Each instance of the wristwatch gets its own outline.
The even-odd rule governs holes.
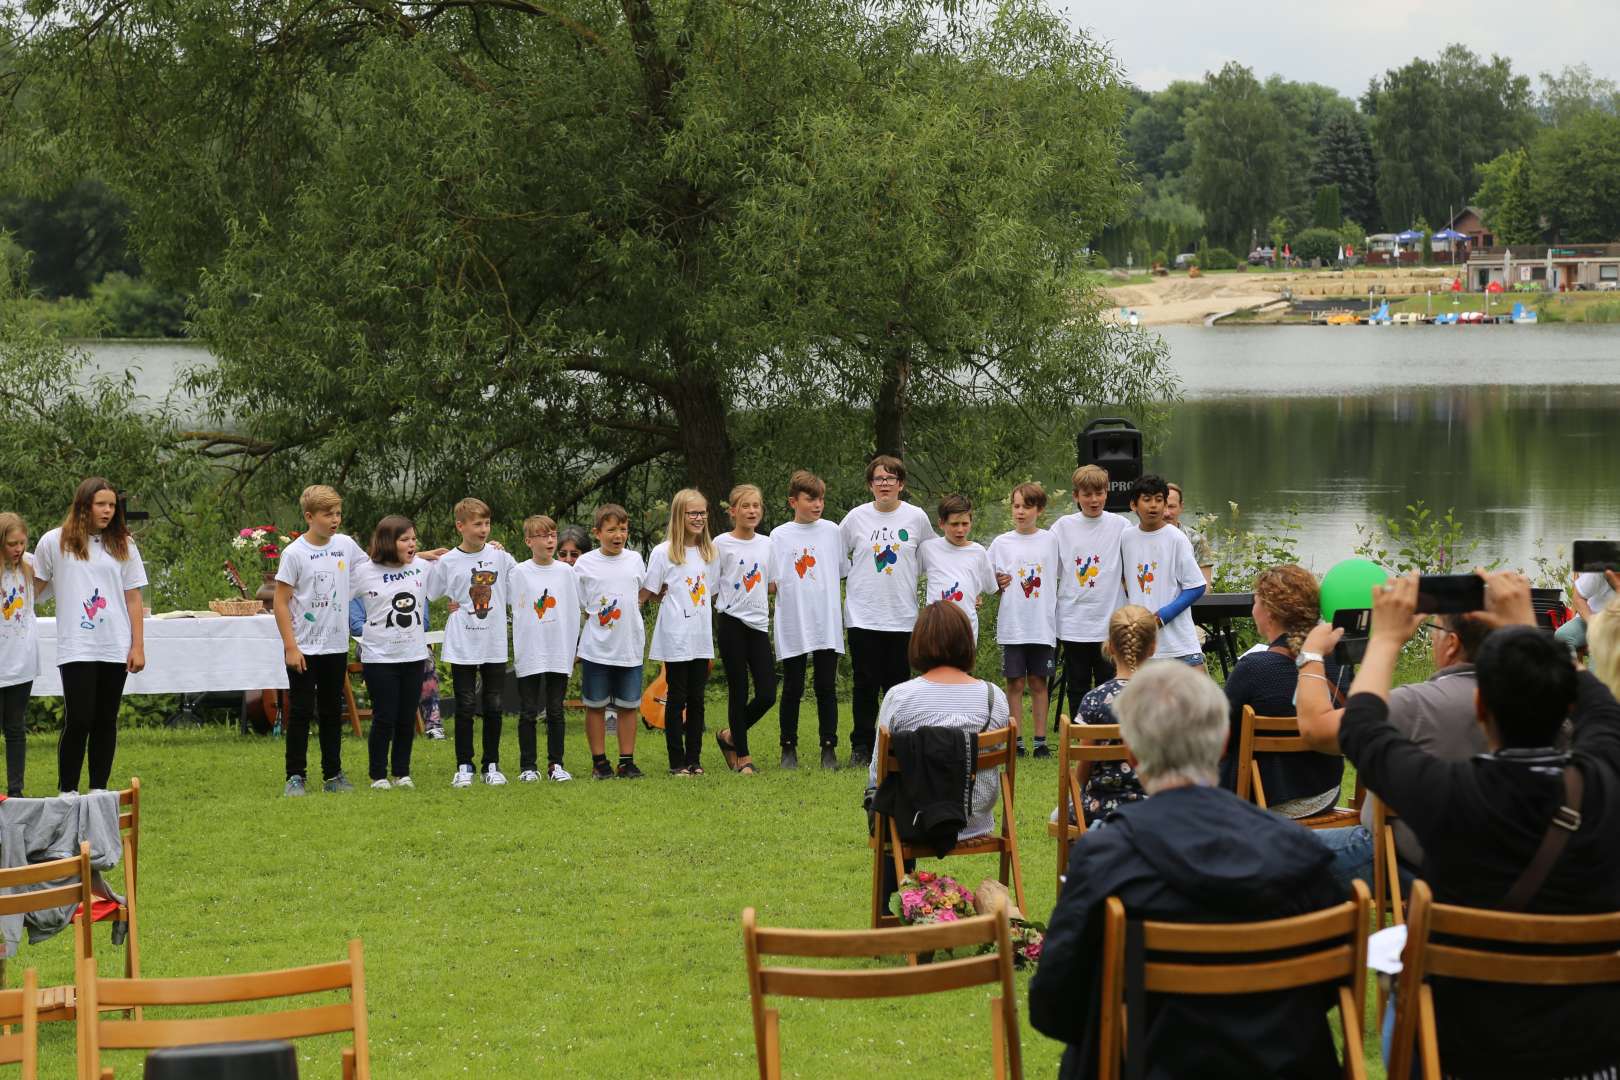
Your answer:
[[[1319,653],[1305,651],[1301,651],[1296,658],[1296,668],[1302,668],[1306,663],[1313,662],[1325,664],[1323,655]]]

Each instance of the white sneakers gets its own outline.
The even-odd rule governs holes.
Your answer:
[[[472,786],[475,774],[471,765],[460,765],[456,771],[451,784],[452,788],[467,788]]]
[[[548,779],[555,782],[563,782],[570,781],[574,778],[559,763],[553,763],[549,766],[548,773]]]
[[[415,785],[409,775],[396,778],[393,782],[393,787],[401,789],[414,789]]]
[[[495,763],[490,763],[482,777],[485,784],[493,786],[507,785],[507,779],[499,770]]]
[[[520,782],[528,783],[537,782],[542,778],[538,771],[531,769],[527,769],[520,772],[519,778]]]
[[[393,786],[387,778],[380,778],[371,782],[370,787],[374,790],[390,790]]]

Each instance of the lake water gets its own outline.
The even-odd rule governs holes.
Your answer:
[[[1568,553],[1568,540],[1620,534],[1620,327],[1544,325],[1532,327],[1171,327],[1160,330],[1182,382],[1185,400],[1175,408],[1165,440],[1147,464],[1186,486],[1192,511],[1228,513],[1228,502],[1239,504],[1241,522],[1253,528],[1274,528],[1295,508],[1300,526],[1297,547],[1303,561],[1320,571],[1353,552],[1357,527],[1402,514],[1415,499],[1441,511],[1454,506],[1468,537],[1479,539],[1483,556],[1528,568],[1536,551]],[[156,400],[165,396],[181,366],[208,361],[205,348],[187,344],[118,342],[88,346],[93,362],[105,371],[133,371],[138,391]]]

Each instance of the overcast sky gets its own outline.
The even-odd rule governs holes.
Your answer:
[[[1417,56],[1432,58],[1449,42],[1461,42],[1483,56],[1498,52],[1539,86],[1539,74],[1584,61],[1597,75],[1620,82],[1620,3],[1615,0],[1465,0],[1364,0],[1334,7],[1307,0],[1140,0],[1131,4],[1090,0],[1048,0],[1075,24],[1108,43],[1136,86],[1155,91],[1178,79],[1198,79],[1232,59],[1252,68],[1261,79],[1274,73],[1295,81],[1321,82],[1356,99],[1372,78]]]

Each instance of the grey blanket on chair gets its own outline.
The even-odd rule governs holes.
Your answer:
[[[0,801],[0,866],[9,869],[35,863],[76,856],[81,841],[90,841],[94,894],[123,902],[102,880],[100,871],[116,866],[123,851],[118,825],[119,807],[117,791],[64,798],[10,798]],[[0,916],[0,960],[15,956],[26,924],[31,945],[47,939],[71,925],[75,907],[70,905],[18,915]],[[66,883],[70,878],[52,882],[4,889],[5,893],[33,891]],[[115,944],[122,942],[123,923],[115,929]]]

